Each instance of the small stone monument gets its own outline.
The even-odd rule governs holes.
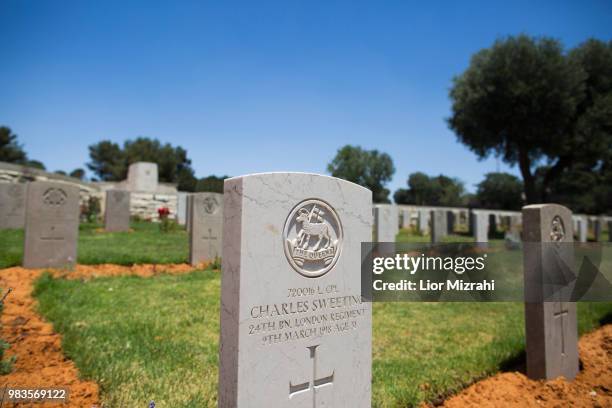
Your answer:
[[[190,263],[193,265],[211,261],[218,257],[222,257],[222,237],[223,215],[223,194],[213,193],[194,193],[188,197],[191,214],[189,218],[190,224],[189,232],[190,234]]]
[[[105,230],[108,232],[122,232],[129,231],[130,227],[130,192],[122,190],[106,190],[105,211],[104,217],[105,225]]]
[[[386,204],[378,204],[374,206],[374,219],[376,242],[394,242],[399,231],[398,224],[398,213],[397,206]]]
[[[37,181],[29,183],[27,190],[25,234],[23,264],[24,268],[43,268],[47,267],[64,268],[73,267],[76,262],[79,219],[79,191],[78,187],[62,183]]]
[[[23,183],[0,183],[0,229],[20,229],[24,227],[25,223],[25,208],[27,184]]]
[[[431,210],[431,219],[432,223],[431,230],[431,243],[437,243],[441,242],[442,238],[448,235],[447,216],[446,211],[442,210]]]
[[[559,376],[563,376],[568,379],[574,379],[579,370],[576,307],[575,303],[553,300],[561,298],[573,289],[568,284],[574,277],[569,275],[568,268],[574,267],[573,228],[571,211],[562,206],[554,204],[542,204],[523,207],[523,222],[525,297],[526,353],[527,375],[534,379],[553,379]]]

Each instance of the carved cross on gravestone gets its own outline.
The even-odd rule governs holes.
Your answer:
[[[566,355],[565,344],[565,328],[564,326],[565,320],[568,316],[568,312],[567,310],[559,312],[555,313],[554,312],[554,316],[555,320],[559,321],[560,325],[560,332],[562,333],[561,340],[561,352],[564,357]],[[557,306],[561,307],[562,303],[559,302]]]
[[[320,345],[308,346],[310,353],[310,357],[312,360],[312,380],[295,385],[293,385],[290,380],[289,387],[289,396],[290,398],[299,393],[307,391],[312,391],[313,404],[313,408],[316,408],[316,391],[317,389],[326,385],[332,385],[334,380],[334,371],[330,375],[325,377],[317,378],[316,349]]]
[[[207,241],[208,242],[209,250],[209,254],[212,254],[214,249],[213,248],[213,240],[217,240],[219,238],[217,237],[213,237],[212,230],[211,228],[208,228],[208,235],[203,236],[202,239]]]

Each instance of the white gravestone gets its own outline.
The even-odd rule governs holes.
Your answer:
[[[371,407],[371,304],[361,301],[361,243],[371,241],[371,191],[352,183],[321,175],[298,173],[268,173],[225,179],[222,276],[219,402],[219,408],[273,407],[350,408]]]
[[[398,220],[398,210],[396,205],[380,204],[375,206],[374,207],[374,219],[376,242],[394,242],[399,231]]]
[[[186,225],[187,219],[187,207],[188,193],[184,192],[178,192],[177,195],[177,209],[176,220],[179,225]]]

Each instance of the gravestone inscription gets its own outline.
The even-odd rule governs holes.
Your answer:
[[[25,231],[23,265],[26,268],[42,268],[47,267],[68,268],[76,264],[79,217],[79,191],[78,187],[61,183],[36,181],[29,183],[27,190]]]
[[[370,242],[372,229],[372,204],[370,191],[353,183],[321,175],[298,173],[268,173],[225,179],[225,192],[221,311],[219,408],[270,407],[321,407],[349,408],[371,407],[371,304],[363,302],[361,296],[361,242]]]

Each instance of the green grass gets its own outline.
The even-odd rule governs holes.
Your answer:
[[[110,263],[124,265],[147,263],[182,263],[188,261],[188,234],[183,228],[165,233],[159,232],[159,224],[147,222],[131,222],[132,232],[126,232],[108,233],[101,230],[102,226],[97,224],[81,224],[79,229],[78,250],[78,262],[82,264],[91,264]],[[14,266],[21,265],[23,252],[23,230],[1,230],[0,235],[0,269]]]
[[[56,279],[45,276],[37,283],[36,292],[42,314],[53,323],[56,330],[63,334],[63,346],[67,356],[74,360],[83,376],[95,380],[101,385],[103,402],[108,406],[144,406],[151,398],[160,406],[183,407],[216,407],[218,352],[220,278],[219,272],[199,271],[179,276],[164,275],[153,278],[123,277],[97,279],[85,282]],[[523,307],[518,303],[376,303],[373,310],[373,406],[378,407],[403,407],[416,405],[422,401],[434,401],[506,366],[523,353],[524,332]],[[581,333],[596,327],[603,318],[612,316],[612,304],[579,303],[579,328]]]

